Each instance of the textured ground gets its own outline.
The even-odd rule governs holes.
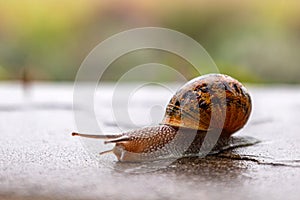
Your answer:
[[[299,187],[300,183],[300,86],[249,86],[252,95],[254,108],[250,121],[244,129],[237,134],[241,136],[252,136],[262,141],[259,144],[227,151],[215,156],[210,156],[204,159],[194,158],[183,158],[163,166],[150,166],[143,164],[125,164],[116,162],[113,156],[95,157],[94,151],[99,151],[103,150],[101,145],[95,150],[90,140],[82,140],[70,136],[71,131],[76,130],[72,108],[72,85],[64,84],[35,84],[25,93],[19,85],[14,83],[0,83],[0,199],[222,199],[299,199],[300,193]],[[152,95],[145,98],[133,97],[135,103],[128,105],[134,115],[136,124],[143,125],[160,121],[162,111],[161,106],[155,106],[149,111],[149,106],[160,105],[168,102],[169,94],[164,95],[159,89],[154,90],[147,88]],[[96,107],[97,119],[103,123],[103,129],[113,131],[117,129],[115,121],[111,115],[111,107],[109,101],[112,94],[112,87],[108,84],[101,93],[105,97],[101,99]],[[125,129],[130,128],[127,122],[121,118],[117,122]],[[145,113],[150,113],[150,117],[145,117]]]

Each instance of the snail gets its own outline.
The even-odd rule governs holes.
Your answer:
[[[173,96],[167,105],[164,117],[160,125],[150,127],[146,127],[118,134],[104,135],[95,135],[76,133],[71,133],[74,136],[103,139],[105,144],[111,143],[116,144],[112,150],[99,153],[101,154],[113,152],[119,161],[145,161],[154,160],[167,157],[179,157],[196,155],[200,152],[201,146],[205,144],[204,139],[207,135],[216,133],[219,138],[213,148],[221,148],[224,142],[228,141],[232,134],[241,129],[248,121],[252,108],[250,95],[245,87],[237,80],[227,75],[219,74],[207,74],[193,79],[181,87]]]

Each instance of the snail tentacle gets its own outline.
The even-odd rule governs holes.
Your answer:
[[[104,141],[105,144],[112,143],[118,143],[127,142],[131,140],[131,138],[130,137],[126,135],[123,135],[116,138],[112,139],[111,139]]]
[[[119,134],[111,134],[99,135],[89,134],[85,134],[74,132],[73,131],[72,136],[77,136],[89,138],[102,139],[106,140],[109,139],[113,139],[118,138],[123,135]]]
[[[113,149],[108,150],[104,151],[103,151],[99,153],[99,155],[103,155],[109,153],[113,153]]]

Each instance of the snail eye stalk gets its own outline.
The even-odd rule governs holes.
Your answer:
[[[107,139],[112,139],[119,138],[121,135],[120,134],[114,135],[115,134],[99,135],[89,134],[85,134],[74,132],[70,135],[75,136],[83,137],[87,138],[102,139],[106,140]]]

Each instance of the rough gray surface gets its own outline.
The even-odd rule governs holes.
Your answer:
[[[139,166],[115,162],[113,155],[101,158],[95,157],[88,147],[90,141],[84,141],[70,136],[71,132],[76,129],[73,117],[72,104],[72,85],[64,84],[35,84],[24,97],[22,89],[18,84],[1,83],[0,91],[0,199],[243,199],[299,199],[300,193],[299,187],[300,181],[300,120],[300,87],[294,86],[251,86],[250,90],[253,99],[254,109],[249,124],[237,135],[249,135],[261,140],[261,143],[251,146],[239,148],[224,152],[216,156],[210,156],[204,159],[196,158],[186,158],[180,159],[164,167],[153,170],[139,171]],[[144,119],[144,114],[150,105],[157,105],[157,96],[160,102],[168,102],[169,95],[162,95],[157,88],[157,93],[153,92],[151,97],[133,99],[139,103],[134,103],[133,110],[141,125],[149,123],[149,118]],[[112,116],[109,101],[112,91],[110,86],[106,86],[106,90],[100,94],[106,96],[99,101],[98,105],[102,110],[98,117],[103,121],[106,130],[116,130],[116,126]],[[126,122],[119,122],[126,130]],[[156,117],[151,110],[149,115]],[[161,115],[162,110],[156,108]]]

